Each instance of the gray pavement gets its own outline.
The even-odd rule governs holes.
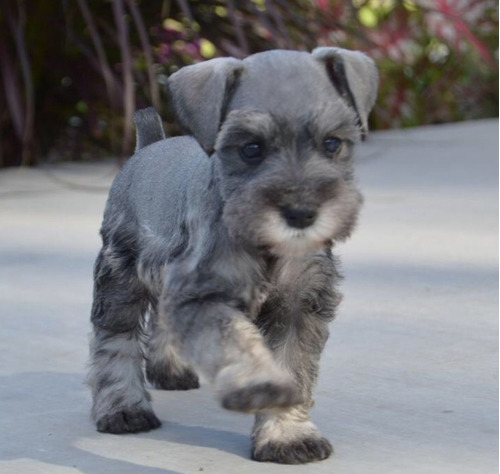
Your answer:
[[[87,356],[93,261],[99,247],[98,230],[108,187],[116,170],[112,164],[67,164],[32,170],[4,170],[0,174],[0,473],[126,473],[284,473],[387,474],[411,473],[496,474],[498,470],[498,120],[373,133],[358,151],[358,171],[366,202],[356,235],[336,250],[343,256],[344,298],[323,358],[313,419],[334,444],[336,455],[324,462],[295,467],[255,463],[249,460],[251,417],[223,411],[213,400],[207,387],[191,392],[152,392],[156,412],[164,424],[161,429],[146,434],[118,436],[97,433],[89,418],[90,398],[83,381]]]

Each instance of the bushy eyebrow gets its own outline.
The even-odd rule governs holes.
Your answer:
[[[356,142],[361,139],[361,130],[356,124],[356,116],[353,111],[344,106],[334,107],[325,107],[314,114],[310,114],[304,118],[305,128],[311,136],[318,139],[322,139],[331,136],[336,136]]]
[[[277,131],[277,123],[270,113],[254,110],[240,109],[229,113],[221,128],[216,140],[215,149],[221,149],[225,147],[240,144],[243,140],[251,138],[258,139],[263,139],[274,136]]]
[[[340,101],[338,103],[326,105],[313,113],[309,113],[297,121],[294,125],[289,123],[285,117],[280,117],[268,112],[251,109],[242,109],[234,110],[229,113],[220,130],[215,143],[215,149],[219,150],[229,147],[242,145],[245,141],[252,140],[273,141],[279,138],[280,132],[288,128],[299,127],[298,133],[306,131],[307,135],[314,140],[322,140],[330,135],[356,142],[361,139],[361,132],[355,121],[355,114]]]

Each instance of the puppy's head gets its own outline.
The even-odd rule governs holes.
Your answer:
[[[376,99],[378,76],[374,62],[361,53],[334,48],[319,48],[312,53],[285,51],[271,51],[250,56],[242,61],[231,59],[217,59],[182,69],[171,77],[169,85],[175,110],[180,121],[217,163],[224,203],[223,219],[232,235],[257,247],[264,247],[276,254],[309,253],[327,245],[333,240],[345,240],[354,226],[362,199],[353,181],[352,157],[353,145],[367,133],[367,117]]]

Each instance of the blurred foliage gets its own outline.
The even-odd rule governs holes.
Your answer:
[[[310,50],[315,47],[332,45],[365,51],[377,61],[381,75],[380,96],[371,118],[372,130],[498,116],[498,6],[495,0],[196,0],[159,0],[0,0],[0,166],[31,165],[43,160],[66,159],[85,159],[113,155],[127,156],[134,147],[132,115],[135,109],[153,104],[167,120],[170,133],[178,132],[169,113],[164,87],[167,77],[181,66],[219,56],[243,57],[251,53],[276,48]]]

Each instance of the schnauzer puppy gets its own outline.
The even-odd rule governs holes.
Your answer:
[[[349,236],[354,226],[362,200],[353,178],[352,147],[367,131],[367,118],[377,96],[378,74],[373,61],[361,53],[335,48],[318,48],[311,53],[275,50],[253,55],[243,60],[221,58],[182,68],[170,77],[168,87],[176,116],[189,135],[165,139],[159,117],[152,108],[136,113],[138,149],[114,180],[106,206],[101,232],[103,245],[96,262],[92,313],[93,333],[89,379],[93,397],[92,415],[100,432],[117,433],[147,431],[160,426],[145,386],[145,376],[155,388],[170,390],[197,389],[200,377],[210,383],[223,408],[256,414],[251,458],[280,463],[301,463],[328,458],[333,449],[309,418],[320,355],[329,334],[328,325],[341,298],[335,287],[339,278],[331,246]]]

